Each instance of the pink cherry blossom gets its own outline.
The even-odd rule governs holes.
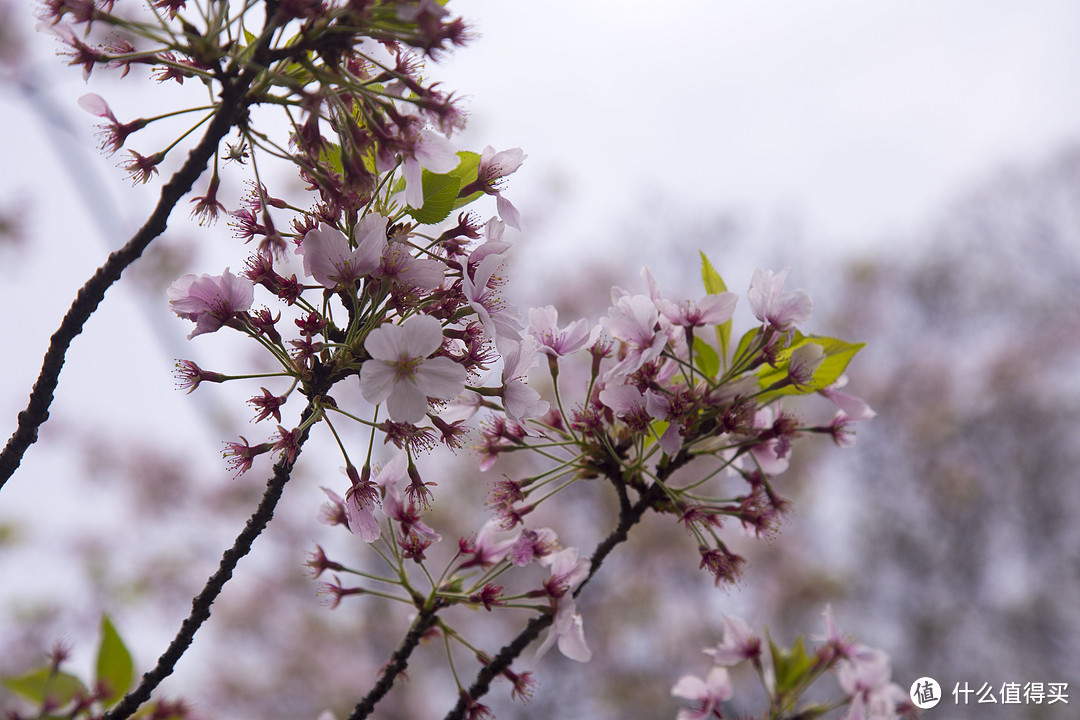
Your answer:
[[[732,666],[748,659],[756,661],[760,658],[762,645],[761,639],[753,634],[748,624],[743,619],[724,614],[723,619],[723,632],[722,641],[718,646],[704,650],[705,653],[712,656],[716,664],[724,666]]]
[[[411,248],[406,242],[390,242],[384,252],[376,276],[389,280],[398,286],[407,289],[431,290],[439,287],[444,278],[445,266],[438,260],[417,258],[411,254]]]
[[[425,168],[434,173],[447,173],[455,169],[460,162],[452,143],[444,137],[425,127],[419,134],[409,148],[402,153],[402,172],[405,180],[404,201],[410,207],[418,209],[424,205],[422,178],[422,172]]]
[[[856,645],[849,659],[840,661],[837,667],[837,679],[843,691],[853,699],[844,720],[894,720],[899,717],[897,710],[908,702],[908,694],[896,683],[891,682],[891,664],[889,656],[882,650]]]
[[[354,229],[354,236],[357,240],[356,249],[351,248],[347,238],[341,231],[325,223],[305,234],[298,252],[303,254],[304,272],[325,287],[332,289],[340,285],[352,285],[378,268],[387,244],[386,233],[387,218],[375,213],[369,213],[357,223]]]
[[[195,321],[197,327],[188,335],[188,339],[204,333],[214,332],[230,321],[239,313],[248,311],[253,301],[253,286],[246,278],[234,276],[227,267],[223,274],[218,276],[186,274],[175,281],[167,292],[171,308],[179,317]]]
[[[677,715],[677,720],[703,720],[714,717],[720,717],[719,705],[733,697],[733,689],[727,670],[718,664],[711,669],[706,679],[689,675],[681,677],[671,691],[671,695],[696,702],[695,708],[682,708]]]
[[[788,379],[793,386],[800,388],[809,384],[813,379],[814,373],[826,358],[825,350],[819,343],[806,343],[795,349],[791,354],[788,369]]]
[[[497,339],[496,343],[503,360],[502,380],[503,384],[503,401],[505,412],[512,420],[519,421],[542,416],[548,411],[549,403],[541,399],[541,395],[524,381],[527,371],[538,364],[536,339],[527,335],[521,342]]]
[[[656,299],[657,307],[667,320],[676,325],[687,328],[711,325],[719,325],[731,319],[739,296],[729,292],[714,294],[708,294],[698,301],[688,300],[678,304],[663,298]]]
[[[580,319],[573,322],[564,329],[559,329],[557,325],[558,318],[557,309],[553,306],[549,305],[541,308],[533,308],[529,310],[529,332],[539,343],[539,350],[551,356],[563,356],[576,352],[586,345],[592,337],[586,319]]]
[[[624,344],[627,356],[609,371],[612,378],[634,372],[647,362],[659,356],[667,342],[667,336],[658,330],[659,313],[652,299],[644,295],[618,297],[613,307],[609,309],[608,317],[601,320],[602,324],[609,333]]]
[[[391,419],[396,422],[416,423],[422,420],[426,412],[429,398],[452,399],[462,392],[467,374],[464,368],[447,357],[427,358],[442,345],[443,336],[441,323],[429,316],[412,316],[400,325],[383,325],[371,331],[363,345],[372,358],[363,364],[361,371],[361,393],[368,402],[375,404],[386,402]]]
[[[790,269],[786,269],[775,275],[772,271],[764,271],[756,269],[752,277],[748,298],[754,315],[762,322],[779,331],[785,331],[809,319],[812,311],[812,300],[805,291],[780,292]]]
[[[468,271],[464,272],[462,286],[463,292],[470,305],[476,313],[488,338],[502,337],[520,342],[520,318],[515,307],[505,302],[499,291],[502,280],[500,273],[504,268],[505,261],[501,256],[501,250],[483,255],[470,275]],[[474,251],[474,255],[487,247],[490,241]],[[473,261],[470,256],[469,267],[473,267]]]
[[[576,610],[576,605],[571,595],[567,595],[559,600],[556,608],[554,621],[546,637],[537,650],[536,659],[541,658],[555,644],[565,657],[580,662],[588,662],[591,658],[591,652],[586,643],[584,636],[582,616]]]
[[[462,189],[462,195],[466,196],[479,191],[496,197],[498,213],[504,222],[516,229],[520,229],[520,213],[502,194],[500,188],[502,179],[513,173],[520,167],[526,156],[519,147],[497,152],[490,146],[486,146],[482,152],[478,167],[477,180]]]
[[[501,562],[507,557],[517,542],[519,532],[513,536],[496,541],[495,536],[502,527],[498,520],[491,519],[484,524],[473,540],[462,539],[459,545],[462,553],[471,557],[461,565],[459,569],[474,567],[488,568]]]
[[[842,391],[841,388],[845,387],[848,380],[846,376],[841,376],[836,383],[818,391],[837,406],[843,415],[851,421],[860,421],[872,419],[876,416],[876,412],[862,399]]]

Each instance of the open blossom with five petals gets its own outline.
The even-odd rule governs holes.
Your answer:
[[[774,275],[773,271],[763,271],[757,268],[753,274],[748,294],[748,299],[754,315],[762,322],[779,331],[786,331],[809,319],[812,311],[812,300],[804,290],[782,292],[782,287],[790,269],[786,269]]]
[[[612,337],[622,341],[626,352],[625,357],[610,371],[609,378],[632,373],[661,354],[667,341],[666,334],[658,331],[659,312],[650,296],[642,295],[629,296],[625,295],[616,299],[614,306],[609,309],[609,315],[600,321]]]
[[[442,326],[436,319],[429,316],[412,316],[399,325],[387,324],[372,330],[363,345],[371,357],[361,368],[361,393],[368,402],[375,404],[386,402],[391,419],[395,422],[416,423],[422,420],[426,412],[429,398],[445,400],[452,399],[463,391],[467,374],[464,368],[447,357],[428,358],[441,346],[443,339]]]
[[[697,704],[692,708],[682,708],[677,715],[677,720],[703,720],[722,717],[719,711],[719,705],[733,697],[733,689],[728,672],[724,667],[717,665],[712,668],[705,679],[689,675],[681,677],[670,692],[674,696],[693,701]]]
[[[167,292],[171,308],[179,317],[194,321],[197,327],[188,335],[188,339],[204,333],[214,332],[230,321],[239,313],[249,311],[254,298],[253,286],[247,279],[233,275],[227,267],[221,276],[186,274],[174,282]]]
[[[387,244],[386,232],[387,218],[375,213],[370,213],[356,223],[353,234],[357,242],[355,249],[351,247],[347,237],[337,228],[324,223],[306,233],[297,252],[303,254],[304,272],[325,287],[332,289],[340,285],[352,285],[378,268]]]
[[[580,319],[573,322],[564,329],[559,329],[557,325],[558,319],[557,309],[553,306],[549,305],[544,307],[530,309],[528,314],[529,318],[529,332],[539,343],[539,350],[550,356],[558,357],[575,353],[586,345],[592,337],[586,319]]]
[[[708,325],[719,325],[731,319],[737,302],[738,296],[730,292],[724,292],[713,294],[708,294],[698,301],[687,300],[678,304],[663,298],[659,298],[655,301],[658,308],[667,320],[676,325],[687,328],[700,327]]]

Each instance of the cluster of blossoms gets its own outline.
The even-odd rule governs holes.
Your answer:
[[[135,65],[152,66],[159,82],[196,80],[208,88],[211,104],[121,123],[103,97],[87,94],[79,104],[102,120],[102,148],[112,155],[149,124],[192,112],[199,119],[170,145],[145,156],[131,149],[127,168],[137,181],[149,182],[167,156],[201,126],[206,134],[177,175],[193,183],[213,160],[209,182],[191,213],[203,223],[221,215],[219,163],[250,169],[251,192],[229,213],[236,236],[256,247],[239,274],[184,275],[168,291],[171,309],[195,325],[188,338],[234,329],[260,345],[276,368],[271,372],[228,374],[177,361],[178,384],[190,392],[202,384],[259,378],[268,384],[249,399],[257,421],[277,424],[262,443],[228,442],[224,454],[236,474],[247,472],[261,455],[277,455],[276,473],[287,478],[313,426],[324,423],[340,449],[347,485],[329,489],[322,519],[373,546],[388,568],[383,575],[350,568],[317,549],[308,564],[315,575],[334,574],[321,588],[328,605],[364,593],[399,600],[416,613],[413,625],[383,676],[353,714],[363,718],[386,692],[423,635],[438,632],[482,664],[477,681],[467,689],[453,670],[461,701],[449,717],[489,717],[479,700],[491,679],[504,677],[521,700],[533,693],[531,676],[510,666],[535,639],[538,657],[553,647],[575,661],[591,658],[576,600],[613,548],[651,511],[684,524],[701,563],[719,585],[737,580],[745,561],[723,542],[729,521],[755,537],[775,532],[789,503],[774,486],[800,436],[816,433],[850,446],[854,423],[874,416],[867,404],[842,391],[846,366],[862,345],[800,331],[812,313],[806,292],[783,290],[787,273],[754,272],[746,298],[757,323],[736,340],[732,333],[737,298],[702,254],[703,297],[674,300],[664,296],[646,268],[644,293],[613,289],[611,308],[597,324],[581,318],[562,326],[554,306],[521,313],[507,300],[505,227],[519,228],[520,214],[504,194],[503,183],[526,159],[521,149],[459,151],[450,140],[464,122],[453,96],[422,80],[420,62],[468,39],[466,27],[435,0],[266,0],[263,28],[255,32],[231,3],[152,0],[146,22],[116,15],[109,0],[51,0],[41,14],[86,74],[99,67],[126,73]],[[439,446],[478,453],[480,471],[492,469],[512,453],[543,465],[535,472],[494,480],[488,498],[491,518],[441,553],[443,534],[429,524],[436,483],[422,478],[416,457]],[[559,538],[573,533],[535,523],[533,513],[575,483],[600,478],[619,503],[613,531],[589,555]],[[533,618],[515,641],[494,655],[478,647],[439,613],[452,606],[529,609]],[[850,664],[852,707],[876,708],[891,697],[872,682],[873,659],[861,650],[837,646],[832,662]],[[705,718],[731,695],[722,667],[703,680],[683,679],[676,694],[700,701]],[[301,200],[272,196],[262,165],[288,161],[307,185]],[[787,397],[819,395],[836,407],[829,421],[807,422],[783,403]],[[291,132],[278,140],[253,126],[252,108],[278,108]],[[361,448],[347,446],[343,425],[361,425],[370,440]],[[498,216],[485,220],[464,206],[493,196]],[[298,396],[305,407],[292,428],[282,412]],[[119,34],[98,45],[88,39],[103,25]],[[751,636],[728,630],[744,654],[751,651]],[[546,367],[551,382],[531,383],[530,371]],[[395,448],[381,466],[372,460],[382,444]],[[344,572],[362,578],[357,588],[341,584]],[[720,664],[736,650],[722,645],[714,654]],[[439,491],[466,491],[439,477]],[[223,154],[218,148],[233,129],[238,135]],[[272,306],[255,307],[256,287]]]
[[[677,720],[721,720],[725,717],[722,706],[735,695],[727,668],[746,662],[752,666],[766,692],[770,705],[768,717],[819,717],[840,708],[847,708],[840,720],[898,720],[915,716],[917,710],[905,690],[891,680],[891,664],[886,652],[855,642],[838,630],[830,609],[826,607],[824,613],[826,633],[813,654],[807,653],[802,637],[790,648],[781,648],[753,633],[747,623],[738,617],[723,617],[723,638],[717,646],[703,649],[704,654],[712,656],[714,663],[705,678],[689,675],[681,677],[671,689],[672,696],[691,701],[692,707],[679,710]],[[826,704],[799,704],[803,696],[818,679],[829,671],[834,671],[843,696]]]
[[[676,302],[664,297],[647,268],[642,295],[614,288],[608,315],[593,325],[583,318],[561,327],[555,307],[534,308],[522,316],[504,297],[506,243],[501,220],[492,217],[482,228],[467,215],[437,234],[370,209],[350,228],[322,222],[294,240],[304,277],[282,275],[271,253],[254,254],[243,274],[181,278],[169,292],[175,313],[197,323],[192,336],[229,326],[247,334],[272,352],[291,388],[280,397],[266,389],[251,399],[259,420],[276,417],[292,391],[302,392],[313,408],[302,425],[261,444],[229,443],[225,454],[241,473],[261,454],[277,450],[287,465],[295,460],[298,439],[308,426],[324,419],[334,433],[338,418],[362,424],[372,431],[359,469],[339,439],[348,487],[327,490],[323,521],[345,527],[365,543],[381,543],[379,555],[391,565],[386,576],[372,575],[331,560],[319,548],[309,563],[314,574],[347,572],[400,589],[401,602],[434,612],[457,603],[487,609],[529,607],[551,619],[537,655],[556,645],[566,657],[585,662],[590,656],[575,598],[598,565],[574,547],[559,544],[557,529],[533,526],[529,515],[575,482],[603,476],[618,497],[623,519],[635,522],[648,510],[675,516],[695,539],[701,564],[719,584],[736,581],[744,562],[721,539],[726,518],[753,536],[774,533],[788,504],[774,487],[774,477],[788,468],[794,439],[808,433],[827,435],[843,447],[853,441],[852,423],[874,416],[864,402],[837,389],[847,364],[860,345],[802,334],[796,326],[809,318],[812,304],[806,292],[783,290],[786,273],[755,272],[747,297],[758,324],[733,343],[730,329],[737,301],[703,255],[704,297]],[[532,476],[494,480],[488,503],[494,514],[473,536],[459,538],[456,551],[441,569],[431,567],[428,552],[443,536],[424,521],[435,497],[413,459],[440,443],[458,450],[469,427],[479,429],[473,448],[484,471],[506,454],[532,450],[549,465]],[[807,424],[780,403],[786,396],[820,394],[836,407],[830,422]],[[254,285],[259,285],[294,310],[297,339],[286,340],[280,313],[251,309]],[[330,390],[355,376],[367,408],[343,408]],[[183,361],[178,368],[184,387],[232,379]],[[338,575],[321,587],[329,605],[336,607],[345,596],[387,591],[343,586]],[[551,377],[547,399],[528,380],[528,371],[545,364]],[[379,435],[399,449],[379,468],[370,461]],[[440,619],[437,628],[481,658],[487,656]],[[527,681],[507,667],[517,695],[527,697]]]

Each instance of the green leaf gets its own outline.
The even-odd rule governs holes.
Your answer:
[[[80,678],[61,672],[54,672],[49,665],[16,677],[4,678],[1,683],[10,691],[34,703],[42,704],[47,701],[50,706],[59,707],[67,704],[77,695],[90,695]]]
[[[246,46],[250,46],[255,43],[258,37],[246,29],[244,29],[243,32]]]
[[[776,695],[782,696],[798,688],[806,679],[814,664],[814,658],[806,653],[804,639],[800,636],[790,649],[778,648],[770,638],[769,642],[774,666]]]
[[[745,362],[748,358],[744,357],[749,351],[750,347],[760,334],[760,327],[755,327],[747,331],[741,338],[732,357],[732,362]]]
[[[806,335],[796,332],[790,345],[778,353],[776,367],[764,366],[758,375],[761,388],[767,388],[787,377],[790,358],[793,351],[799,347],[811,343],[820,345],[825,353],[825,359],[817,369],[811,381],[800,388],[789,386],[763,394],[761,398],[761,402],[768,402],[782,395],[799,395],[812,393],[836,382],[846,369],[854,356],[866,343],[851,343],[835,338],[822,336]]]
[[[410,208],[408,213],[421,224],[431,225],[438,223],[447,218],[454,208],[458,193],[461,187],[461,180],[450,174],[434,174],[424,169],[422,176],[424,202],[422,207],[418,209]]]
[[[702,338],[694,335],[695,364],[700,371],[709,378],[715,378],[720,369],[720,359],[715,349]]]
[[[718,294],[727,291],[727,287],[722,278],[716,271],[703,251],[700,251],[702,266],[702,276],[705,289],[708,294]],[[717,327],[716,330],[721,356],[726,363],[732,325],[731,318]]]
[[[120,699],[130,689],[134,676],[133,662],[129,652],[107,615],[102,616],[102,637],[98,652],[96,664],[96,683],[105,687],[107,693],[103,699],[107,708]]]
[[[463,151],[456,153],[460,159],[459,166],[448,174],[457,178],[461,181],[459,191],[477,180],[481,156],[474,152]],[[475,200],[484,194],[480,191],[475,191],[467,196],[457,198],[454,204],[454,209],[459,208]]]

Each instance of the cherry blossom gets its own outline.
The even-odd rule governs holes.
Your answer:
[[[488,338],[503,337],[516,341],[520,341],[519,327],[520,319],[515,308],[505,302],[498,290],[501,278],[498,274],[504,267],[505,262],[501,255],[502,251],[496,247],[489,248],[490,241],[476,249],[470,259],[468,265],[473,268],[475,254],[483,253],[472,274],[464,271],[462,287],[465,297],[479,318]]]
[[[659,313],[652,299],[646,295],[620,296],[609,310],[608,317],[601,319],[602,326],[615,338],[623,342],[627,354],[610,372],[611,377],[633,373],[645,363],[658,357],[663,350],[668,337],[657,330]]]
[[[537,364],[537,343],[533,337],[527,336],[520,342],[497,339],[496,343],[503,360],[503,369],[502,373],[504,410],[511,419],[519,421],[544,415],[549,410],[549,403],[541,399],[540,394],[526,383],[526,372]]]
[[[572,596],[568,595],[559,600],[555,614],[555,619],[546,637],[536,652],[536,659],[543,657],[552,646],[557,644],[558,649],[565,657],[580,662],[588,662],[591,658],[591,652],[586,643],[584,636],[582,615],[576,612],[576,606]]]
[[[576,352],[585,346],[592,337],[586,319],[576,320],[562,330],[557,327],[558,313],[554,306],[549,305],[542,307],[529,309],[529,334],[539,342],[539,350],[553,357],[568,355]]]
[[[705,653],[712,656],[716,664],[724,666],[732,666],[748,659],[756,661],[760,658],[762,647],[762,640],[752,633],[748,624],[743,619],[724,614],[723,619],[723,634],[722,641],[718,646],[704,650]]]
[[[167,292],[172,310],[180,317],[194,321],[197,327],[188,335],[188,339],[204,333],[214,332],[229,322],[239,313],[249,311],[254,298],[253,287],[245,278],[234,276],[227,267],[221,276],[186,274],[174,282]]]
[[[357,241],[355,250],[350,245],[348,239],[340,230],[324,223],[306,233],[297,252],[303,253],[304,272],[325,287],[332,289],[342,285],[350,285],[370,274],[378,268],[387,244],[385,232],[387,219],[375,213],[369,213],[356,224],[353,234]]]
[[[809,319],[812,311],[812,300],[805,291],[780,292],[790,269],[786,269],[775,275],[772,271],[763,271],[757,268],[752,275],[748,298],[753,314],[762,322],[779,331],[786,331]]]
[[[712,668],[705,680],[689,674],[680,678],[671,691],[671,695],[696,702],[696,707],[679,709],[677,720],[704,720],[711,717],[721,717],[719,705],[733,696],[733,690],[728,672],[724,667],[717,665]]]
[[[361,372],[361,393],[368,402],[375,404],[386,402],[391,419],[396,422],[416,423],[422,420],[426,412],[429,397],[444,400],[452,399],[462,392],[467,374],[464,368],[447,357],[427,358],[441,346],[443,338],[442,327],[436,319],[429,316],[412,316],[400,325],[387,324],[372,330],[363,345],[372,358],[363,364]]]
[[[477,180],[463,188],[461,193],[464,197],[479,191],[496,197],[498,212],[503,221],[515,229],[520,229],[520,213],[501,193],[501,180],[518,169],[526,157],[521,148],[517,148],[496,152],[493,147],[487,145],[482,152],[477,171]]]

